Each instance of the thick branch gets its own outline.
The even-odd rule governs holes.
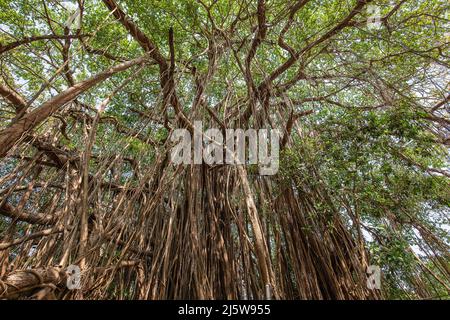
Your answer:
[[[16,299],[21,296],[25,296],[35,289],[41,288],[49,285],[58,286],[66,277],[66,275],[62,268],[56,267],[51,267],[46,269],[38,269],[18,270],[13,272],[6,276],[6,278],[0,281],[0,299]]]
[[[24,98],[23,98],[17,93],[6,85],[0,84],[0,96],[1,96],[11,103],[14,107],[17,114],[20,113],[27,108],[27,103]]]
[[[0,215],[8,217],[14,220],[24,221],[32,224],[45,225],[52,225],[56,223],[57,217],[52,215],[48,215],[43,213],[33,214],[28,213],[23,211],[19,211],[15,208],[9,204],[5,202],[0,208]],[[3,199],[0,201],[3,202]]]

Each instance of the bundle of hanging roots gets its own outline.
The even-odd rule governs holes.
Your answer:
[[[235,25],[246,22],[253,25],[250,36],[240,42],[233,35],[233,25],[227,34],[218,27],[209,33],[208,68],[204,73],[177,59],[172,28],[167,34],[168,50],[161,51],[113,0],[103,0],[102,8],[108,10],[109,24],[119,24],[145,52],[140,58],[126,60],[108,55],[106,50],[95,50],[89,45],[90,34],[86,39],[66,28],[66,35],[60,38],[63,63],[51,80],[45,82],[39,92],[24,93],[1,83],[0,95],[5,106],[14,108],[15,115],[1,126],[0,137],[0,299],[351,299],[379,299],[385,297],[382,290],[368,287],[368,269],[371,259],[359,218],[325,182],[308,148],[294,148],[298,158],[303,159],[309,176],[259,175],[253,166],[220,164],[175,164],[170,160],[173,141],[169,138],[176,128],[192,129],[193,120],[201,120],[206,128],[279,128],[281,153],[293,146],[294,136],[297,141],[316,135],[300,122],[314,110],[296,108],[286,93],[294,82],[275,87],[272,82],[301,59],[313,59],[312,51],[326,43],[342,30],[356,26],[354,22],[369,1],[357,1],[344,18],[300,51],[292,53],[286,62],[263,80],[253,80],[251,68],[258,48],[267,36],[266,8],[264,0],[240,13]],[[106,112],[120,95],[149,68],[156,71],[159,89],[151,108],[145,110],[129,107],[134,123],[130,125]],[[236,59],[242,55],[240,68],[248,87],[247,95],[238,97],[231,82],[225,95],[213,105],[206,99],[207,87],[218,68],[216,63],[226,54],[233,60],[233,50]],[[421,298],[431,294],[421,285],[425,272],[447,289],[450,274],[446,260],[448,245],[418,223],[422,239],[433,248],[439,273],[425,263],[417,264],[422,273],[409,284]],[[80,52],[101,56],[110,62],[111,67],[82,81],[75,81],[70,69],[71,59]],[[282,41],[295,16],[309,1],[299,1],[272,23],[287,21],[280,36],[282,48],[294,50]],[[68,82],[67,88],[42,101],[39,97],[56,78]],[[87,92],[107,79],[114,84],[101,92],[100,102],[83,98]],[[181,78],[191,76],[192,100],[179,96]],[[26,39],[21,43],[2,48],[1,57],[7,57],[37,39]],[[385,216],[389,226],[395,227],[396,217]],[[163,137],[153,134],[162,128],[168,133]],[[300,72],[295,81],[306,78]],[[213,5],[202,8],[209,12]],[[308,101],[321,101],[320,97]]]

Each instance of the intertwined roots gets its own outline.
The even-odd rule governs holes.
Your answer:
[[[82,159],[73,158],[61,149],[46,149],[46,142],[36,139],[31,143],[39,150],[28,158],[15,159],[12,171],[2,177],[2,214],[10,217],[0,246],[3,278],[1,296],[7,298],[29,296],[43,291],[63,297],[160,299],[181,298],[265,298],[268,284],[274,298],[311,298],[320,299],[377,298],[379,294],[366,288],[367,255],[343,224],[338,212],[323,213],[317,210],[315,203],[331,200],[325,189],[315,183],[296,186],[284,184],[275,178],[247,175],[244,167],[195,165],[174,167],[165,156],[157,158],[151,165],[138,167],[132,160],[117,155],[106,159],[92,158],[91,163],[96,169],[83,184],[80,175],[85,169]],[[81,290],[65,290],[67,276],[63,269],[72,264],[81,265]],[[13,160],[3,162],[4,167],[13,166]],[[134,175],[123,178],[130,170]]]

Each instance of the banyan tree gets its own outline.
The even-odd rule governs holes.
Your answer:
[[[450,200],[448,150],[450,143],[449,98],[449,3],[442,0],[237,0],[163,0],[159,1],[103,0],[0,0],[0,299],[446,299],[450,294],[449,225]],[[276,130],[279,134],[278,164],[275,174],[260,174],[260,163],[189,163],[172,161],[175,131],[182,129],[195,135],[195,122],[224,133],[229,129]]]

